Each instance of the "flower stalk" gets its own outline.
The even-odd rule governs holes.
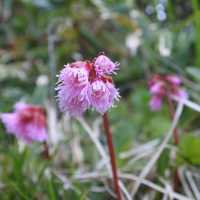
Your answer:
[[[50,159],[49,148],[49,147],[46,141],[44,142],[43,143],[43,149],[42,156],[45,158],[43,159],[49,160]]]
[[[173,181],[173,185],[174,191],[177,191],[180,183],[179,172],[178,173],[178,168],[175,168],[174,176]],[[171,119],[173,120],[175,111],[174,110],[174,105],[172,99],[168,98],[170,97],[168,95],[167,100],[168,106]],[[177,146],[179,143],[179,136],[177,128],[175,128],[173,132],[173,136],[174,144]]]
[[[107,142],[110,158],[111,165],[113,177],[114,188],[117,196],[117,200],[121,200],[122,199],[121,194],[120,188],[119,185],[119,180],[117,170],[116,159],[113,145],[111,129],[110,130],[110,126],[107,111],[103,116],[103,125],[105,130]]]
[[[172,98],[167,97],[167,101],[169,110],[169,115],[170,113],[171,120],[173,120],[175,111],[174,110],[174,105],[171,99]],[[174,144],[177,145],[179,144],[179,136],[177,128],[175,128],[173,134],[173,136]]]

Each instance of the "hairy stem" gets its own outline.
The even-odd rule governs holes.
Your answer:
[[[120,188],[119,185],[119,180],[117,172],[116,160],[113,144],[112,139],[112,135],[110,127],[108,118],[108,114],[106,112],[103,116],[103,123],[106,134],[108,148],[109,150],[110,159],[112,170],[114,186],[117,197],[117,200],[121,200],[122,199],[121,194]]]

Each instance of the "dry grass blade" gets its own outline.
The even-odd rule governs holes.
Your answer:
[[[186,171],[186,176],[190,186],[193,192],[195,197],[197,200],[200,199],[200,193],[195,182],[191,172],[190,171]]]
[[[169,192],[168,188],[167,190],[164,188],[148,180],[135,176],[131,174],[121,174],[120,177],[123,178],[131,180],[138,181],[138,180],[142,182],[141,183],[155,190],[164,194],[168,194],[171,197],[178,200],[191,200],[191,199],[182,195],[172,191],[171,189]],[[168,193],[170,192],[170,194]]]
[[[134,175],[125,173],[119,175],[120,177],[120,178],[133,181],[141,180],[141,183],[149,187],[150,188],[154,189],[154,190],[166,195],[170,196],[172,198],[179,200],[191,200],[191,199],[180,194],[172,191],[170,187],[170,191],[168,188],[164,188],[148,180],[144,179],[139,179],[141,178]],[[89,172],[91,173],[79,174],[75,175],[74,178],[75,179],[77,179],[81,181],[85,181],[89,180],[94,179],[100,180],[104,178],[111,178],[111,176],[106,174],[101,174],[97,172]]]
[[[180,102],[181,102],[186,106],[198,112],[200,112],[200,105],[191,101],[187,99],[181,99],[175,96],[172,97],[175,101]]]
[[[188,186],[187,180],[185,179],[184,172],[185,171],[184,167],[180,167],[179,172],[180,180],[183,187],[183,189],[186,195],[192,199],[194,199],[194,197],[191,191],[190,192],[190,188]]]
[[[177,124],[182,113],[183,109],[183,103],[181,102],[179,102],[178,107],[177,107],[174,119],[172,123],[172,125],[169,131],[161,144],[158,148],[156,152],[152,158],[142,171],[139,177],[139,178],[134,185],[132,192],[131,193],[133,199],[140,186],[143,178],[145,178],[149,173],[155,164],[156,162],[159,158],[162,152],[166,146],[170,139]]]
[[[61,138],[61,135],[58,130],[59,130],[58,125],[57,115],[57,111],[55,107],[52,103],[53,102],[47,101],[45,106],[46,106],[48,122],[49,139],[50,144],[55,145],[57,145]]]
[[[120,153],[120,157],[121,159],[125,159],[135,156],[140,156],[141,154],[145,154],[147,152],[154,150],[159,143],[159,141],[160,140],[156,139],[154,140],[153,140],[142,145],[139,145],[132,149],[125,152]]]
[[[77,119],[88,134],[90,137],[92,141],[95,145],[97,149],[103,160],[105,160],[105,164],[107,168],[110,175],[112,174],[111,167],[109,163],[109,159],[107,154],[102,145],[99,141],[97,137],[96,136],[97,134],[92,133],[94,132],[89,126],[86,121],[82,118],[79,118]],[[120,187],[123,192],[128,200],[132,200],[132,199],[128,191],[122,182],[120,180],[119,185],[120,183]]]
[[[161,184],[162,182],[165,186],[165,190],[168,191],[167,194],[166,193],[163,197],[163,199],[167,199],[166,200],[169,198],[171,200],[173,200],[175,198],[172,196],[173,190],[169,182],[168,182],[162,178],[160,178]]]

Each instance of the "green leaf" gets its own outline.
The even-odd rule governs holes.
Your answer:
[[[169,158],[170,160],[169,153],[170,153],[169,149],[165,149],[161,155],[158,161],[157,166],[157,170],[160,175],[164,176],[165,171],[166,169],[169,165]]]
[[[200,138],[196,136],[190,135],[186,135],[182,136],[180,143],[178,147],[178,160],[180,161],[181,159],[188,163],[195,164],[195,165],[199,165],[200,163],[200,149],[199,151],[200,143]]]
[[[200,70],[198,68],[194,67],[189,67],[185,70],[187,70],[188,74],[192,76],[195,80],[200,81]]]

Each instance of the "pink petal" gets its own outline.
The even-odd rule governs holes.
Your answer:
[[[95,68],[96,72],[102,75],[105,74],[110,74],[117,70],[119,65],[119,63],[115,63],[112,61],[111,60],[111,59],[104,55],[101,55],[97,57],[94,63]]]
[[[163,86],[164,86],[163,82],[159,81],[159,82],[152,84],[152,86],[150,86],[150,93],[154,95],[157,94],[159,94],[163,92]]]
[[[183,82],[182,81],[180,77],[176,75],[168,75],[166,76],[166,80],[167,80],[171,83],[178,86],[179,85]]]
[[[182,89],[179,89],[177,93],[175,95],[182,99],[187,99],[188,97],[188,92],[187,94],[186,90]]]
[[[114,104],[114,100],[116,100],[119,98],[119,94],[117,89],[115,88],[113,84],[108,82],[106,83],[105,83],[102,81],[98,80],[98,81],[93,82],[90,86],[88,90],[88,96],[92,107],[94,107],[99,113],[103,114]]]
[[[14,107],[14,111],[15,110],[17,111],[22,110],[26,108],[30,106],[29,105],[23,102],[17,102]]]
[[[149,104],[152,111],[157,111],[161,109],[162,105],[162,98],[158,96],[153,96],[151,99]]]
[[[4,124],[7,131],[7,132],[12,134],[16,132],[16,130],[17,132],[19,128],[18,125],[18,115],[15,113],[3,113],[5,114],[1,114],[1,119],[3,123]]]
[[[27,128],[27,133],[29,133],[25,135],[24,139],[27,141],[34,141],[43,142],[47,140],[48,139],[48,135],[45,127],[38,127],[33,124],[30,124]]]

